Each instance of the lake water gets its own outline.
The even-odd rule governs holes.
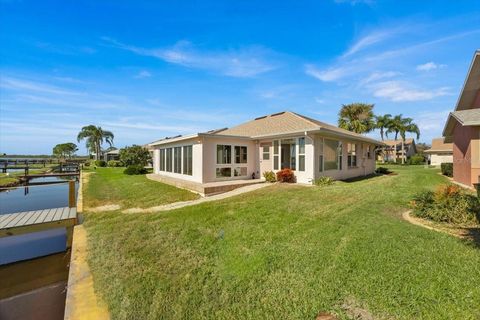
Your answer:
[[[55,177],[31,179],[31,183],[40,182],[64,181],[66,183],[34,186],[24,186],[10,189],[0,192],[0,215],[9,213],[38,210],[68,206],[68,181]],[[60,228],[4,238],[0,238],[0,265],[34,258],[51,254],[65,251],[66,247],[66,232],[65,228]],[[76,183],[76,191],[78,191],[78,183]]]
[[[65,181],[65,183],[59,184],[25,186],[8,189],[3,189],[4,191],[0,192],[0,214],[3,214],[16,212],[37,210],[68,206],[68,185],[67,180],[63,180],[56,177],[49,177],[45,178],[40,178],[32,179],[31,182],[40,182]],[[76,183],[76,187],[78,190],[78,183]]]

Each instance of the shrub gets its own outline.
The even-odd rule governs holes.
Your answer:
[[[413,214],[419,217],[429,219],[438,222],[442,222],[460,224],[472,224],[480,220],[480,200],[476,197],[466,192],[456,185],[441,185],[435,192],[429,191],[422,192],[416,195],[411,203],[413,208]]]
[[[270,183],[276,182],[276,177],[274,172],[272,171],[267,171],[263,173],[263,176],[267,182],[272,182]]]
[[[441,170],[442,174],[449,177],[453,177],[453,163],[441,163]]]
[[[326,176],[324,176],[314,180],[313,183],[314,185],[319,186],[325,186],[334,184],[335,180],[333,178]]]
[[[107,164],[109,168],[110,167],[119,167],[123,166],[122,162],[117,160],[109,160]]]
[[[390,174],[393,172],[391,171],[387,168],[383,167],[379,167],[374,171],[378,174]]]
[[[426,163],[425,162],[425,157],[419,154],[416,154],[412,156],[407,160],[407,164],[414,165],[418,165]]]
[[[134,145],[130,147],[121,148],[119,154],[120,160],[125,166],[138,165],[143,167],[147,165],[151,158],[150,152],[145,148],[138,145]]]
[[[277,181],[281,182],[290,183],[294,183],[296,180],[293,170],[289,169],[288,167],[277,172]]]
[[[94,162],[95,166],[100,167],[106,167],[107,164],[106,161],[102,160],[97,160]]]
[[[90,166],[90,162],[88,161],[87,161],[83,163],[83,166],[88,167]]]
[[[146,174],[147,172],[147,171],[143,166],[135,165],[130,165],[132,166],[128,166],[124,171],[124,174],[131,175],[135,175]]]

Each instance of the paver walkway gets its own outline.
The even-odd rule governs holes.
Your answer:
[[[180,202],[176,202],[168,204],[147,208],[132,208],[126,209],[121,212],[125,213],[134,213],[153,212],[166,211],[199,204],[201,203],[213,201],[220,200],[242,194],[248,192],[263,188],[272,185],[269,183],[260,183],[246,186],[227,192],[207,197],[204,197],[194,200]]]

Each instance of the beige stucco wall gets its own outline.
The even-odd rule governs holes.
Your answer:
[[[203,179],[203,146],[200,138],[193,138],[186,140],[180,141],[153,147],[153,159],[154,173],[166,176],[197,182],[201,183]],[[187,146],[192,144],[192,175],[186,175],[172,172],[160,171],[160,149]],[[182,173],[183,171],[183,160],[182,162]],[[172,160],[173,162],[173,155]],[[183,147],[182,150],[183,153]]]
[[[368,175],[374,173],[376,166],[374,149],[374,145],[372,144],[340,138],[331,137],[324,135],[315,135],[315,144],[318,145],[321,138],[333,140],[342,141],[342,170],[328,170],[320,173],[319,160],[319,153],[315,152],[315,162],[314,173],[315,179],[324,176],[329,176],[336,180],[343,180],[356,177]],[[353,168],[348,168],[347,147],[348,149],[347,143],[355,143],[357,146],[357,167]],[[366,150],[368,145],[370,145],[371,151],[371,159],[367,158]]]
[[[263,179],[263,173],[267,171],[272,171],[273,169],[273,146],[271,141],[263,141],[265,142],[260,142],[258,151],[259,153],[259,161],[260,173]],[[263,146],[267,146],[269,149],[269,160],[265,160],[261,157],[263,157]]]
[[[480,127],[477,127],[477,137],[476,139],[472,139],[471,144],[471,148],[472,152],[471,155],[472,159],[471,166],[472,166],[471,171],[471,178],[472,184],[475,183],[480,183],[480,177],[479,179],[480,173]]]
[[[266,171],[273,171],[273,139],[267,139],[259,141],[239,138],[217,137],[198,137],[176,143],[167,144],[160,146],[156,146],[153,153],[154,157],[154,173],[162,175],[203,183],[228,180],[243,179],[251,179],[253,172],[257,178],[263,178],[262,174]],[[315,179],[321,176],[329,176],[337,180],[341,180],[371,174],[375,171],[374,145],[361,142],[320,135],[297,135],[295,136],[285,136],[280,139],[296,139],[300,137],[305,137],[305,171],[295,171],[295,175],[298,183],[310,183]],[[180,146],[193,145],[193,175],[191,176],[169,172],[163,172],[159,171],[160,162],[159,157],[160,153],[159,149]],[[318,145],[321,138],[326,138],[343,142],[343,149],[342,170],[331,170],[323,172],[319,171],[319,160]],[[239,166],[243,166],[247,167],[247,176],[240,177],[216,178],[216,168],[227,166],[233,168]],[[216,155],[217,145],[232,145],[232,164],[220,165],[216,164]],[[357,143],[357,167],[353,168],[348,168],[347,163],[347,143]],[[247,164],[235,164],[234,151],[234,146],[247,146]],[[269,160],[262,160],[262,145],[269,145],[270,156]],[[367,145],[371,145],[371,159],[367,158],[365,149]],[[298,166],[299,147],[297,142],[296,146],[297,166]]]
[[[258,157],[258,142],[250,140],[238,138],[214,137],[202,137],[203,149],[203,183],[209,182],[240,179],[251,179],[253,172],[258,179],[261,176]],[[241,177],[219,178],[216,177],[216,167],[227,167],[229,166],[233,168],[237,166],[247,166],[247,176]],[[224,165],[217,165],[216,160],[216,155],[217,145],[232,145],[232,164]],[[247,146],[247,164],[240,164],[238,165],[234,163],[234,146]]]
[[[442,154],[431,154],[430,157],[430,165],[435,166],[440,166],[442,162],[443,163],[453,163],[453,154],[448,155]]]

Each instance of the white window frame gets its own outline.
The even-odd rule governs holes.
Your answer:
[[[233,178],[244,178],[248,177],[248,169],[249,159],[248,161],[249,153],[249,148],[247,145],[235,144],[222,144],[220,143],[215,145],[215,163],[216,161],[215,170],[215,180],[229,180]],[[218,153],[217,155],[218,146],[229,146],[231,154],[230,155],[230,163],[218,163]],[[246,148],[247,163],[236,163],[236,147],[242,147]],[[230,168],[230,176],[217,176],[217,169]],[[235,169],[239,168],[246,168],[246,175],[241,175],[235,176]]]

